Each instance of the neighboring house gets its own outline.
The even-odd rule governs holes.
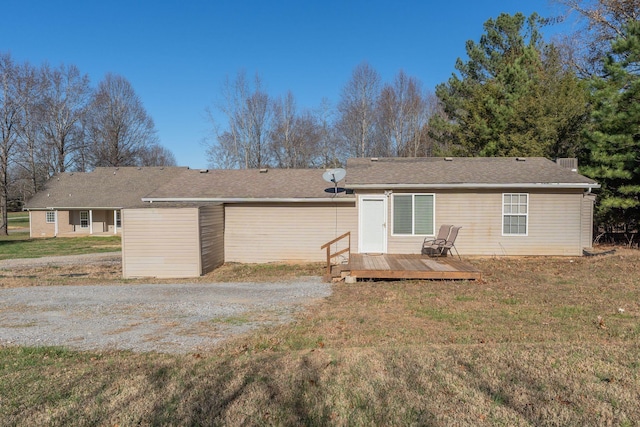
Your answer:
[[[24,210],[29,211],[30,223],[30,234],[31,238],[64,236],[117,234],[121,232],[122,223],[121,209],[144,206],[141,198],[154,189],[173,178],[179,173],[187,169],[178,167],[117,167],[113,168],[99,167],[88,173],[79,172],[61,173],[49,179],[42,190],[32,197],[24,206]]]
[[[184,169],[148,191],[136,205],[122,206],[123,236],[123,273],[125,277],[153,276],[162,277],[183,277],[203,274],[225,262],[324,261],[326,254],[319,246],[349,231],[352,253],[419,253],[425,237],[433,237],[441,223],[463,226],[455,245],[461,255],[581,255],[583,248],[591,246],[594,196],[591,192],[599,184],[545,158],[368,158],[348,160],[346,179],[338,184],[343,190],[334,195],[332,185],[322,179],[323,170],[301,169],[227,170],[203,171]],[[339,245],[348,245],[345,238]]]

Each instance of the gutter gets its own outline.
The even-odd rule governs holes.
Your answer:
[[[53,207],[31,208],[26,207],[22,211],[34,211],[57,210],[104,210],[125,209],[122,207],[98,207],[94,206],[88,207],[81,207],[75,206],[71,207],[59,206]]]
[[[520,183],[498,184],[489,184],[480,183],[476,184],[387,184],[383,185],[377,184],[350,184],[349,187],[355,190],[360,189],[512,189],[516,188],[565,189],[587,189],[600,188],[600,185],[596,183],[592,184],[586,183]]]
[[[356,198],[169,198],[156,198],[148,197],[140,199],[144,202],[154,203],[155,202],[177,202],[200,203],[206,202],[229,203],[264,203],[268,202],[277,203],[334,203],[338,202],[343,203],[354,203]]]

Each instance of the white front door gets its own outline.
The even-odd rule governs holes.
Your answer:
[[[387,198],[384,196],[361,196],[359,206],[359,253],[386,253],[386,246]]]

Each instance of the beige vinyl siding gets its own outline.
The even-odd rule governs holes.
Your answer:
[[[164,277],[168,278],[189,277],[201,276],[200,238],[199,225],[199,208],[153,208],[151,209],[123,209],[122,214],[123,227],[122,234],[123,260],[123,274],[125,278],[134,277]]]
[[[436,191],[435,210],[436,232],[441,224],[451,224],[462,227],[456,242],[456,247],[462,255],[580,255],[582,251],[582,238],[583,228],[581,224],[582,204],[582,192],[560,191],[554,193],[536,192],[524,190],[510,190],[509,193],[529,193],[528,236],[502,236],[502,191],[482,191],[474,192],[452,191]],[[393,236],[389,229],[388,234],[388,253],[419,253],[424,237],[402,236]]]
[[[351,232],[351,252],[357,252],[357,209],[354,204],[329,204],[307,203],[255,204],[225,204],[225,228],[224,243],[225,261],[254,263],[278,261],[324,261],[327,253],[320,248],[323,244],[348,231]],[[337,230],[336,227],[336,211],[337,213]],[[346,246],[345,242],[339,249]]]
[[[200,242],[202,274],[208,273],[224,263],[224,206],[220,204],[216,206],[201,207],[199,212],[200,230]]]
[[[593,244],[593,223],[594,205],[596,197],[594,194],[587,194],[583,196],[582,205],[582,214],[581,218],[582,222],[582,248],[592,248]]]

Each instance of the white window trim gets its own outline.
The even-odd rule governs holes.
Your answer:
[[[391,231],[391,235],[394,237],[431,237],[435,236],[436,230],[435,231],[436,217],[436,197],[435,193],[394,193],[390,196],[392,197],[391,204],[391,217],[390,222],[392,230]],[[433,222],[432,226],[433,234],[415,234],[415,196],[433,196]],[[408,195],[412,196],[412,230],[411,234],[395,234],[395,226],[394,222],[395,216],[394,210],[395,206],[395,201],[394,199],[396,195],[402,196],[406,196]]]
[[[502,193],[501,200],[501,228],[502,236],[523,237],[528,237],[529,223],[530,199],[529,193],[519,193],[511,192],[509,193]],[[504,211],[505,204],[504,199],[505,195],[519,195],[517,196],[525,195],[527,198],[526,207],[527,205],[526,214],[515,214],[511,213],[507,214]],[[526,220],[525,230],[525,234],[511,233],[504,233],[504,221],[506,215],[513,216],[524,216]]]
[[[89,211],[79,211],[79,225],[81,229],[89,229],[90,227],[90,218]],[[82,225],[82,214],[85,213],[86,213],[87,217],[86,219],[87,221],[87,225],[85,226]]]
[[[46,217],[45,219],[47,224],[55,224],[56,220],[56,212],[54,211],[46,211],[45,215]],[[52,220],[50,220],[50,215],[52,216]]]

